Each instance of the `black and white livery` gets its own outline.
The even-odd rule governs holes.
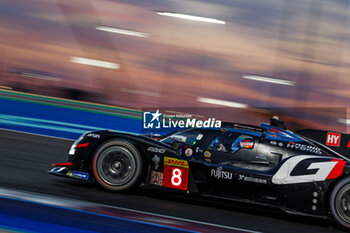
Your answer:
[[[229,199],[277,207],[289,213],[327,218],[331,218],[343,228],[350,229],[350,166],[347,157],[350,153],[349,143],[350,135],[330,131],[310,130],[304,130],[294,133],[286,129],[284,123],[276,119],[272,119],[271,124],[262,123],[260,127],[233,123],[224,124],[223,128],[215,129],[194,128],[176,132],[157,138],[147,135],[137,135],[120,133],[113,131],[95,131],[84,134],[73,144],[69,152],[68,162],[55,164],[50,174],[78,179],[95,181],[104,188],[115,191],[125,191],[141,186],[146,189],[157,189],[218,198]]]

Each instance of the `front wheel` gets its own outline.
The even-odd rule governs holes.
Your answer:
[[[350,177],[347,177],[342,180],[336,184],[332,191],[330,198],[330,208],[332,216],[336,223],[343,228],[349,231],[350,229]]]
[[[94,176],[97,182],[103,187],[109,190],[116,191],[126,191],[131,189],[138,185],[141,177],[143,165],[141,156],[137,149],[129,142],[124,140],[116,139],[114,140],[108,141],[100,146],[97,150],[93,157],[92,164],[92,168]]]

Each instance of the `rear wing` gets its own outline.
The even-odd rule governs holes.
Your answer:
[[[328,131],[312,129],[303,129],[305,130],[300,130],[295,132],[296,135],[307,138],[307,139],[311,139],[311,141],[315,141],[320,144],[327,148],[332,152],[336,152],[341,155],[349,159],[350,159],[350,134],[346,134],[338,132],[332,131]]]

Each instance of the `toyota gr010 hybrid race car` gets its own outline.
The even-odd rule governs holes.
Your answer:
[[[350,135],[333,132],[314,130],[304,130],[294,133],[285,129],[283,122],[272,118],[271,124],[262,123],[261,127],[231,123],[223,125],[223,128],[216,129],[208,128],[195,128],[187,129],[157,138],[145,135],[137,135],[121,133],[110,131],[95,131],[84,134],[73,144],[69,152],[68,163],[57,163],[49,173],[55,175],[84,180],[94,180],[103,187],[109,190],[124,191],[137,187],[143,182],[145,189],[159,189],[187,193],[196,193],[200,196],[222,198],[273,206],[290,213],[321,217],[330,217],[343,228],[350,230],[350,167],[349,160],[345,155],[350,155],[349,143]]]

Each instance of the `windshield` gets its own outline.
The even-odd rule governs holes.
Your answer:
[[[203,136],[203,134],[201,134],[200,130],[196,129],[191,129],[184,131],[175,133],[161,140],[160,141],[167,144],[172,145],[174,141],[176,141],[184,144],[189,146],[194,145],[198,142],[197,141],[201,140]]]
[[[229,152],[233,153],[237,151],[241,148],[253,149],[254,145],[254,138],[250,136],[246,135],[242,135],[234,133],[226,133],[218,136],[210,143],[209,149],[212,150],[220,151],[225,152]]]

